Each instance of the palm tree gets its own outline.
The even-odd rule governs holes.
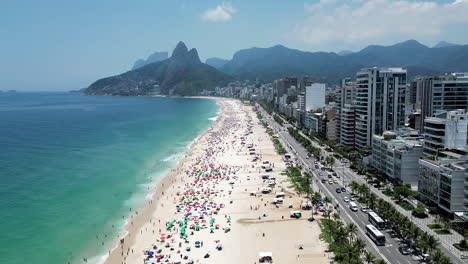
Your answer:
[[[371,192],[370,193],[368,197],[368,207],[371,209],[373,209],[375,204],[376,198],[377,200],[377,195],[375,193]]]
[[[357,189],[358,189],[359,185],[356,181],[352,181],[349,186],[350,186],[350,187],[352,191],[353,194]]]
[[[446,256],[442,256],[439,261],[438,263],[441,264],[451,264],[451,263],[450,259]]]
[[[358,253],[359,251],[359,255],[360,253],[361,255],[364,250],[366,246],[365,241],[360,238],[358,238],[354,241],[353,246],[357,251]]]
[[[324,201],[328,207],[328,203],[331,203],[331,199],[327,196],[325,196]]]
[[[374,264],[386,264],[386,262],[384,260],[380,259],[376,260],[375,259]]]
[[[349,237],[349,240],[352,241],[356,234],[358,229],[357,230],[357,226],[353,223],[348,223],[347,226],[346,226]]]
[[[375,256],[370,252],[366,251],[364,257],[364,261],[368,264],[370,264],[374,263],[375,259]]]
[[[436,250],[439,245],[438,239],[431,235],[429,235],[428,234],[426,243],[428,248],[428,249],[431,255],[435,250]]]
[[[335,211],[332,215],[333,220],[337,222],[340,220],[340,215],[336,212]]]

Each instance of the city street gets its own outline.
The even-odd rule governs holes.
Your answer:
[[[346,193],[336,193],[335,189],[338,187],[347,186],[351,181],[364,182],[363,178],[359,177],[343,164],[338,161],[335,166],[335,171],[341,177],[337,179],[339,184],[330,184],[321,182],[321,178],[326,177],[326,174],[321,175],[322,171],[315,169],[314,159],[308,159],[306,150],[288,133],[287,128],[292,126],[288,124],[279,125],[263,108],[259,108],[267,123],[279,137],[287,151],[296,156],[299,164],[303,165],[304,169],[312,174],[314,179],[313,187],[315,191],[319,191],[323,195],[330,197],[334,205],[339,204],[339,213],[345,223],[354,222],[358,228],[358,236],[362,238],[367,244],[367,249],[374,254],[376,258],[380,258],[389,263],[421,263],[419,258],[412,255],[403,255],[398,251],[399,243],[398,239],[394,238],[387,230],[382,230],[386,237],[386,246],[378,246],[365,234],[365,226],[369,224],[368,215],[360,210],[356,212],[351,211],[348,207],[348,203],[344,201],[344,197],[350,197],[350,190],[348,187]],[[465,263],[443,247],[441,247],[445,254],[450,257],[453,264],[462,264]],[[324,149],[322,147],[322,153],[325,153]],[[375,193],[378,195],[381,193]]]

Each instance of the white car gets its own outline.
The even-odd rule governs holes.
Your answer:
[[[351,196],[350,201],[355,201],[355,199],[356,198],[352,197]]]
[[[348,197],[344,197],[344,201],[347,203],[350,201]]]

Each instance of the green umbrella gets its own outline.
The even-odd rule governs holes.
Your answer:
[[[194,228],[199,229],[200,229],[200,226],[198,225]]]
[[[211,231],[215,230],[213,229],[215,228],[210,228]]]
[[[230,217],[226,219],[229,221],[232,219]]]
[[[183,237],[188,237],[188,234],[183,234]]]
[[[211,218],[211,222],[212,220],[214,223],[215,219],[216,218]]]

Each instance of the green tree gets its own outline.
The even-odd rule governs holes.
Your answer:
[[[370,252],[366,251],[364,255],[364,260],[367,264],[371,264],[374,263],[375,259],[375,256]]]

